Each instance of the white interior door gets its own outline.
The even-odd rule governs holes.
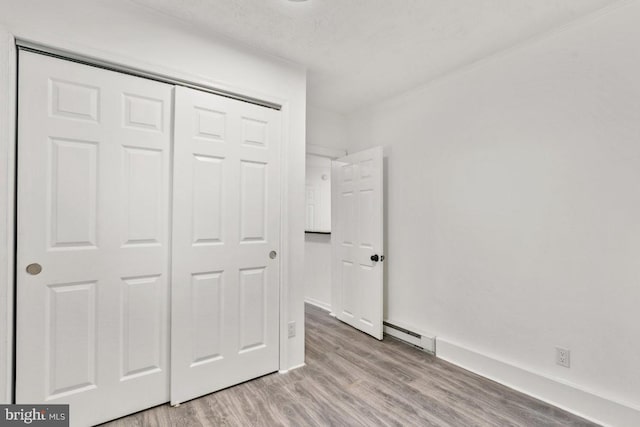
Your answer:
[[[383,155],[381,146],[336,159],[332,164],[332,224],[333,268],[332,272],[334,303],[333,311],[340,320],[380,340],[383,338],[383,174]]]
[[[69,403],[71,425],[84,426],[99,423],[166,402],[169,396],[168,373],[169,338],[168,307],[170,162],[172,86],[148,80],[32,53],[21,52],[19,56],[18,229],[17,264],[17,350],[16,399],[18,403]]]
[[[175,94],[174,181],[174,214],[172,262],[172,346],[171,403],[175,404],[278,370],[279,364],[278,324],[279,278],[280,204],[280,115],[278,111],[207,93],[178,87]]]

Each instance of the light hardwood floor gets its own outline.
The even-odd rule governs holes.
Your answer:
[[[590,422],[450,364],[388,337],[380,342],[361,333],[330,317],[328,313],[313,306],[306,305],[306,366],[286,374],[272,374],[186,403],[177,408],[164,405],[105,424],[110,427],[155,426],[457,426],[596,426]]]

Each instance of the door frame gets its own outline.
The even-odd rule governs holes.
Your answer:
[[[347,150],[343,149],[327,147],[319,145],[307,144],[305,148],[306,150],[305,155],[311,155],[326,158],[332,161],[347,155]],[[329,313],[332,317],[336,317],[335,311],[336,305],[334,297],[333,274],[331,270],[330,274],[332,278],[330,285],[331,298],[328,302],[328,307],[324,306],[321,308],[328,309]],[[313,305],[320,306],[318,301],[311,299],[306,296],[306,289],[304,301]],[[333,234],[330,234],[329,243],[332,247]],[[332,212],[331,225],[333,231],[334,223],[333,214]],[[331,192],[333,192],[333,182],[331,185]],[[305,246],[306,244],[306,233],[305,235]],[[307,167],[305,164],[305,174]]]
[[[0,26],[0,92],[8,95],[0,97],[0,184],[0,241],[0,310],[3,314],[0,318],[0,402],[8,403],[13,401],[13,392],[14,374],[13,370],[14,352],[14,299],[15,277],[14,273],[15,253],[15,176],[16,148],[17,64],[17,57],[14,36],[4,28]]]
[[[0,313],[5,313],[0,319],[0,403],[15,403],[15,314],[16,304],[15,295],[16,279],[15,275],[16,223],[16,207],[17,95],[18,66],[17,39],[56,51],[69,53],[69,57],[80,59],[89,64],[111,64],[131,70],[139,70],[143,77],[156,76],[191,84],[198,87],[210,88],[252,99],[261,100],[280,106],[281,122],[281,149],[280,153],[281,171],[281,216],[279,282],[279,372],[286,372],[297,367],[290,367],[288,359],[291,344],[287,338],[287,324],[289,320],[290,264],[289,202],[291,189],[287,174],[290,168],[289,154],[291,143],[290,139],[291,111],[289,100],[272,94],[256,91],[246,87],[239,87],[168,68],[159,64],[153,64],[87,47],[49,37],[14,34],[0,24],[0,92],[8,95],[0,97]],[[298,335],[305,336],[301,328]]]

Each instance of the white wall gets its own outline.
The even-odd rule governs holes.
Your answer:
[[[324,147],[340,151],[345,149],[347,142],[347,127],[346,117],[342,114],[331,111],[310,105],[307,106],[307,118],[306,141],[307,145]]]
[[[311,154],[307,154],[306,159],[306,212],[305,231],[309,232],[331,232],[331,159],[326,157]]]
[[[309,302],[329,310],[331,306],[331,235],[305,234],[305,263],[304,268],[305,300]],[[319,154],[329,157],[339,157],[345,154],[347,124],[343,115],[308,105],[307,112],[307,153]]]
[[[331,311],[331,236],[324,234],[311,234],[307,233],[305,236],[305,263],[304,270],[305,292],[305,301]]]
[[[60,2],[45,0],[0,0],[0,25],[19,37],[30,39],[116,62],[128,63],[151,71],[174,75],[187,76],[192,80],[270,100],[276,99],[284,103],[284,140],[288,147],[285,192],[288,196],[287,206],[283,211],[288,221],[288,252],[281,255],[289,260],[281,278],[285,282],[284,303],[287,307],[281,335],[286,336],[286,322],[295,320],[298,325],[297,337],[288,340],[285,347],[281,348],[284,368],[297,366],[304,362],[304,321],[303,290],[304,216],[289,213],[302,212],[304,207],[304,174],[306,95],[306,71],[301,67],[268,57],[208,34],[198,33],[188,25],[140,7],[126,0],[67,0]],[[0,142],[0,152],[5,153],[13,142],[4,137]],[[0,385],[0,402],[7,401],[6,382]],[[0,37],[0,49],[8,51],[5,32]],[[6,246],[0,241],[0,262],[6,259]],[[2,89],[8,88],[9,84],[4,73],[0,73]],[[6,200],[0,200],[3,220],[7,212]],[[0,363],[6,364],[7,348],[3,346]],[[2,70],[8,69],[9,65],[4,56],[0,56]],[[0,176],[6,176],[7,170],[6,164],[0,163]],[[1,277],[0,287],[5,289],[9,284],[5,277]],[[6,329],[6,323],[2,317],[0,327]],[[4,313],[6,301],[2,301]]]
[[[640,122],[640,2],[633,1],[488,60],[480,64],[349,116],[348,152],[378,145],[384,146],[386,159],[387,273],[385,316],[390,320],[435,332],[441,340],[540,375],[636,409],[613,413],[549,393],[541,397],[612,425],[640,425]],[[571,369],[555,365],[555,346],[571,349]],[[534,385],[511,378],[514,385],[528,392]]]

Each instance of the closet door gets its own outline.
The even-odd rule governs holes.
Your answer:
[[[171,403],[176,404],[277,370],[279,365],[278,327],[280,211],[279,153],[280,137],[280,115],[278,111],[207,93],[178,87],[175,94],[174,179],[172,262],[172,344]]]
[[[169,211],[172,86],[34,53],[21,52],[19,56],[18,227],[17,266],[17,353],[16,398],[18,403],[69,403],[71,426],[92,425],[166,402],[169,397],[169,316]]]

